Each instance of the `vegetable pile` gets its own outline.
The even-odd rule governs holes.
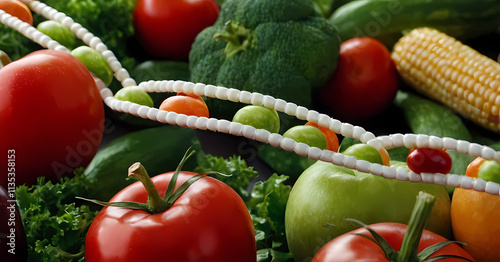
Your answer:
[[[479,143],[500,151],[498,97],[500,85],[500,6],[497,0],[462,1],[240,0],[137,0],[99,0],[41,1],[65,14],[100,38],[124,67],[119,74],[109,57],[77,38],[68,26],[31,11],[29,1],[0,0],[0,20],[12,14],[62,45],[50,51],[0,22],[0,132],[2,149],[0,192],[0,239],[2,256],[11,261],[124,261],[153,260],[192,261],[348,261],[365,258],[375,261],[498,261],[500,195],[466,189],[466,178],[457,186],[389,179],[349,168],[355,159],[379,168],[392,167],[422,177],[443,175],[483,180],[489,189],[500,183],[500,163],[495,160],[444,149],[438,144],[378,148],[303,117],[293,117],[265,103],[249,105],[220,100],[192,92],[148,93],[139,86],[124,84],[119,76],[126,70],[137,84],[151,80],[178,80],[230,88],[272,96],[373,131],[377,136],[412,133],[461,141],[459,149]],[[151,108],[166,115],[209,122],[216,118],[254,128],[263,134],[280,134],[282,138],[326,152],[346,155],[345,166],[312,159],[265,142],[202,130],[194,130],[190,120],[173,125],[112,110],[103,103],[100,81],[111,90],[114,99]]]

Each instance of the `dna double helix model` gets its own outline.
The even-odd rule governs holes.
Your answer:
[[[197,95],[247,104],[260,105],[271,108],[299,119],[316,123],[320,126],[328,128],[337,134],[355,139],[372,146],[379,150],[397,147],[413,148],[418,147],[440,148],[500,162],[500,152],[495,150],[490,147],[479,144],[447,137],[440,137],[418,134],[396,134],[377,136],[361,127],[339,121],[325,114],[267,95],[218,86],[174,80],[147,81],[137,84],[113,53],[100,39],[70,17],[41,2],[24,0],[32,11],[50,20],[58,21],[72,31],[74,35],[90,47],[101,53],[113,71],[115,77],[123,87],[137,86],[148,93],[155,92],[174,92],[193,93]],[[369,162],[328,150],[324,150],[286,138],[279,134],[222,119],[191,116],[169,112],[150,107],[116,99],[110,89],[100,79],[95,78],[101,96],[105,104],[113,110],[130,114],[162,123],[187,127],[192,129],[207,130],[243,137],[272,145],[308,158],[327,162],[390,179],[415,182],[419,182],[457,187],[500,195],[500,184],[493,182],[456,174],[424,173],[418,174],[405,168],[397,168]],[[18,31],[28,38],[47,49],[64,51],[70,53],[68,49],[30,25],[0,9],[0,22]]]

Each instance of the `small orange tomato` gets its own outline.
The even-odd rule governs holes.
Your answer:
[[[339,144],[338,138],[336,133],[325,127],[320,126],[317,124],[313,122],[308,122],[304,125],[308,126],[312,126],[317,128],[322,132],[326,139],[327,143],[327,149],[331,151],[338,152]]]
[[[451,207],[451,213],[452,227],[455,240],[465,242],[467,245],[463,248],[474,257],[475,261],[479,262],[500,261],[500,252],[497,251],[500,246],[500,196],[468,189],[456,188],[453,193]],[[470,163],[465,174],[468,176],[478,178],[479,167],[486,160],[481,158],[477,158]]]
[[[33,25],[33,18],[32,13],[28,6],[22,2],[18,0],[0,0],[0,9],[11,15],[16,17],[25,22],[31,25]]]
[[[209,117],[209,111],[207,106],[205,102],[202,97],[192,94],[178,93],[177,95],[166,98],[162,103],[158,109],[166,111],[174,112],[178,114],[191,115],[201,117]]]

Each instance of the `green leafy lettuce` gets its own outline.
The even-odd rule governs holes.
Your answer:
[[[28,248],[28,261],[83,261],[84,253],[84,246],[86,233],[97,212],[90,209],[88,205],[84,205],[75,202],[75,196],[83,194],[87,190],[86,186],[87,182],[80,172],[75,172],[74,178],[63,178],[59,183],[53,183],[50,181],[45,181],[44,177],[39,178],[38,183],[30,187],[24,185],[20,186],[16,189],[16,196],[25,232],[26,232]]]

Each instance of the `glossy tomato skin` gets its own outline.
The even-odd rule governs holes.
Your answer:
[[[234,190],[220,181],[210,177],[204,177],[192,184],[174,203],[167,211],[152,215],[147,212],[117,207],[106,207],[101,210],[90,227],[86,239],[85,257],[87,261],[181,261],[185,262],[196,261],[233,261],[252,262],[256,261],[256,247],[253,224],[244,202]],[[122,201],[146,202],[147,195],[142,184],[137,182],[121,190],[110,200],[111,202]],[[172,176],[172,172],[151,177],[162,198]],[[176,185],[177,187],[195,174],[191,172],[180,172]]]
[[[2,127],[0,131],[0,148],[3,159],[9,159],[13,162],[1,161],[0,168],[3,172],[0,184],[6,188],[16,185],[35,183],[38,176],[45,176],[51,180],[57,180],[63,176],[71,175],[75,168],[87,166],[97,151],[102,139],[104,123],[104,107],[99,91],[92,76],[85,66],[77,59],[63,51],[41,50],[32,53],[20,59],[9,64],[0,70],[0,122]],[[14,169],[9,171],[9,182],[6,176],[7,165]]]
[[[21,1],[19,0],[0,0],[0,9],[4,10],[7,13],[18,18],[22,21],[27,23],[31,25],[33,25],[33,17],[31,11],[27,5]]]
[[[197,34],[206,27],[211,26],[217,18],[219,13],[219,7],[215,0],[139,0],[134,10],[133,21],[137,40],[150,55],[157,58],[166,58],[183,60],[187,60],[191,46]]]
[[[330,241],[319,250],[313,258],[312,262],[341,262],[352,261],[375,262],[385,262],[389,261],[380,247],[373,242],[361,236],[353,235],[357,233],[366,235],[371,237],[371,235],[365,228],[360,228],[344,234]],[[385,239],[394,250],[400,251],[404,235],[407,230],[408,226],[400,223],[376,223],[368,226],[371,228]],[[419,244],[418,253],[427,247],[440,242],[447,241],[447,239],[428,230],[424,230]],[[456,244],[451,244],[430,255],[433,257],[446,254],[449,255],[455,255],[468,258],[473,259],[463,248]],[[461,259],[446,259],[438,261],[453,262],[465,261]]]
[[[353,121],[364,120],[374,116],[380,113],[390,105],[396,94],[399,84],[399,78],[395,64],[391,57],[388,49],[379,41],[373,38],[367,37],[360,37],[347,40],[342,43],[340,49],[337,68],[320,92],[319,99],[320,107],[333,117],[348,121]]]
[[[452,160],[450,156],[446,151],[441,149],[427,148],[413,148],[409,153],[407,157],[407,164],[410,170],[418,174],[423,173],[435,173],[448,174],[452,167]]]

